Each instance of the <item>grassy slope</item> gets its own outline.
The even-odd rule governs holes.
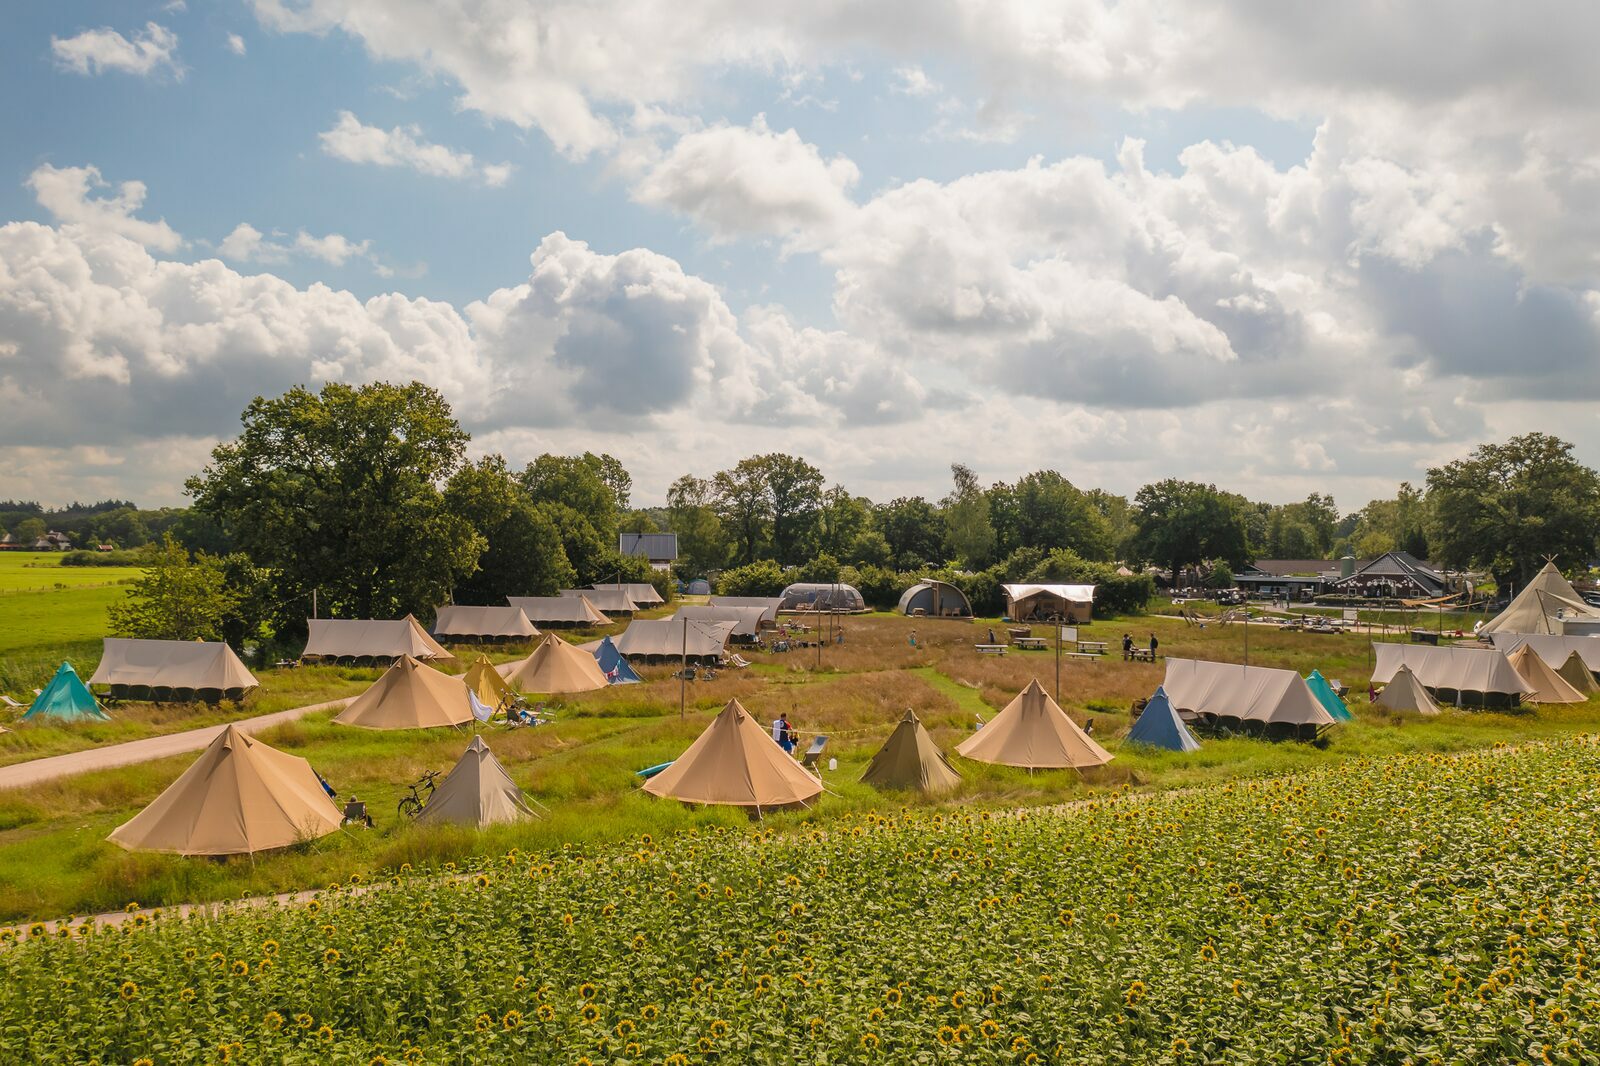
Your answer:
[[[104,842],[105,835],[151,800],[192,761],[187,757],[62,781],[23,793],[0,793],[0,916],[44,916],[117,907],[131,898],[150,904],[304,887],[418,862],[577,840],[606,840],[697,825],[742,823],[742,816],[728,811],[692,811],[642,796],[634,770],[675,757],[726,700],[737,697],[763,722],[786,710],[804,734],[827,733],[839,768],[826,776],[830,793],[814,813],[778,816],[780,824],[923,801],[879,794],[857,783],[868,759],[906,707],[914,708],[947,752],[969,732],[975,713],[988,717],[1034,676],[1053,687],[1054,657],[1046,652],[980,658],[970,649],[977,626],[917,621],[923,648],[909,648],[904,619],[866,617],[848,623],[845,644],[825,648],[820,672],[813,651],[760,657],[757,668],[691,684],[687,720],[677,719],[678,687],[669,666],[644,667],[646,683],[567,699],[554,726],[514,731],[490,726],[485,737],[519,783],[551,811],[541,822],[481,834],[412,827],[393,813],[403,785],[427,769],[449,769],[464,746],[462,733],[371,733],[334,726],[325,713],[265,734],[266,741],[307,758],[345,794],[359,794],[379,819],[377,831],[346,832],[284,854],[220,863],[126,854]],[[1357,707],[1358,722],[1338,729],[1329,749],[1241,740],[1211,743],[1192,756],[1117,748],[1131,702],[1159,685],[1162,667],[1113,661],[1073,661],[1063,665],[1063,703],[1080,719],[1095,717],[1097,736],[1118,755],[1114,763],[1086,775],[1023,772],[955,759],[966,780],[950,804],[1000,806],[1062,802],[1114,787],[1174,788],[1250,775],[1274,774],[1407,749],[1443,751],[1600,729],[1600,701],[1512,716],[1449,713],[1434,720],[1401,719]],[[1250,662],[1308,672],[1314,666],[1360,690],[1367,675],[1367,646],[1362,638],[1250,631]],[[1198,629],[1158,618],[1093,626],[1094,637],[1116,643],[1125,628],[1143,643],[1154,630],[1167,654],[1238,661],[1244,652],[1241,627]],[[274,675],[312,683],[303,700],[328,697],[317,675],[355,691],[365,674],[327,670]]]

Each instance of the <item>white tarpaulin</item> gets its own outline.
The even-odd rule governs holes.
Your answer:
[[[1600,636],[1572,636],[1508,633],[1494,633],[1491,638],[1496,649],[1508,656],[1525,643],[1548,665],[1559,670],[1571,654],[1576,652],[1592,673],[1600,673]]]
[[[88,683],[154,689],[188,689],[226,692],[253,688],[259,683],[226,643],[214,642],[104,638],[102,658]]]
[[[1256,722],[1297,726],[1334,724],[1334,720],[1296,671],[1185,659],[1168,659],[1163,687],[1172,706],[1181,711]]]
[[[1499,649],[1388,643],[1374,643],[1375,661],[1372,681],[1377,684],[1387,684],[1402,664],[1408,667],[1422,684],[1430,690],[1445,689],[1460,692],[1511,695],[1522,695],[1532,691]]]
[[[412,615],[397,620],[333,619],[308,619],[308,640],[301,658],[363,658],[397,660],[407,655],[422,661],[453,661],[454,657],[427,633]]]

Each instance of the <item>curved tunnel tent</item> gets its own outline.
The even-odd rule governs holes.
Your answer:
[[[897,608],[900,614],[925,616],[931,618],[972,618],[973,612],[970,603],[965,594],[955,585],[940,580],[926,579],[908,588],[900,597]]]
[[[438,607],[433,633],[436,638],[485,642],[514,642],[531,641],[541,634],[520,608],[513,606],[459,606],[451,605]]]
[[[1336,722],[1296,671],[1170,657],[1161,687],[1172,707],[1183,714],[1192,714],[1202,723],[1213,728],[1233,730],[1275,738],[1314,740],[1320,731]]]
[[[868,610],[863,596],[854,586],[843,583],[794,583],[785,588],[781,595],[780,610],[788,612],[801,611],[831,611],[853,613],[863,613]]]
[[[1372,683],[1388,684],[1401,666],[1406,666],[1439,702],[1459,706],[1499,707],[1516,706],[1533,690],[1500,650],[1493,648],[1479,648],[1456,645],[1440,646],[1375,642]]]
[[[102,659],[87,684],[110,686],[110,698],[159,702],[201,700],[213,702],[223,699],[238,701],[260,684],[226,643],[104,637]]]

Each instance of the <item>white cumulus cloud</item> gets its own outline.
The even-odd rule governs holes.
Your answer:
[[[396,127],[389,129],[365,125],[350,111],[340,111],[336,125],[318,135],[325,153],[348,162],[389,167],[405,167],[426,175],[456,179],[477,179],[490,186],[504,185],[512,172],[509,164],[480,164],[470,152],[456,150],[424,140],[417,126]]]
[[[59,221],[126,237],[148,247],[167,252],[174,252],[183,245],[182,237],[163,220],[152,222],[135,218],[134,214],[143,206],[147,191],[145,185],[138,181],[124,181],[113,196],[94,196],[96,190],[110,187],[96,167],[56,167],[44,163],[32,172],[27,182],[39,203]]]
[[[183,73],[176,56],[178,36],[170,30],[152,21],[130,39],[115,30],[105,27],[84,31],[72,37],[51,39],[52,52],[61,68],[83,75],[95,75],[110,71],[118,71],[144,77],[163,70],[180,79]]]

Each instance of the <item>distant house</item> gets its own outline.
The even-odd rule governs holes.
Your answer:
[[[1359,566],[1352,575],[1332,582],[1332,590],[1345,595],[1369,598],[1402,598],[1425,599],[1446,596],[1452,591],[1451,582],[1441,571],[1403,551],[1393,551]]]
[[[1326,592],[1341,575],[1341,562],[1337,560],[1297,559],[1260,559],[1235,574],[1235,584],[1249,595],[1264,598],[1304,599]],[[1351,560],[1352,570],[1359,569],[1364,563]]]
[[[9,532],[0,538],[0,550],[27,551],[68,551],[72,549],[72,545],[67,535],[56,531],[49,531],[44,535],[28,542],[21,541]]]
[[[668,571],[679,556],[676,533],[621,533],[619,537],[619,552],[625,556],[646,557],[649,561],[652,569]]]

